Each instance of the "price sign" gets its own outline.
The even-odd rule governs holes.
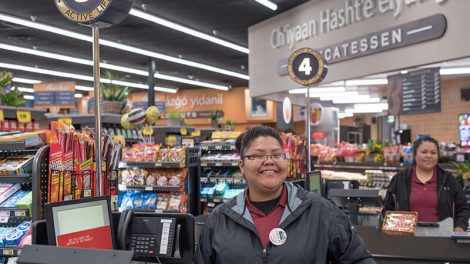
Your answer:
[[[201,131],[197,130],[198,131],[195,131],[191,133],[191,137],[200,137],[201,135]]]
[[[72,124],[72,118],[68,117],[63,117],[65,118],[60,118],[59,117],[58,122],[65,124]]]
[[[305,86],[309,86],[320,83],[326,76],[328,68],[325,62],[320,53],[313,49],[309,48],[302,48],[297,50],[289,57],[288,64],[288,73],[292,80],[295,82]]]
[[[4,113],[3,109],[0,109],[0,121],[4,121]]]
[[[16,115],[17,113],[17,118],[20,123],[25,123],[32,122],[31,113],[31,111],[23,110],[17,110]]]
[[[181,127],[180,132],[182,136],[186,136],[187,134],[187,129],[186,128],[182,128]]]
[[[152,127],[148,126],[147,126],[142,130],[142,134],[145,136],[152,136],[154,133],[154,131]]]

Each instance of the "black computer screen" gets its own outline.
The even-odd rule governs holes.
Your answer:
[[[308,173],[309,187],[309,191],[314,192],[320,195],[322,195],[321,179],[321,175],[320,171],[315,171]]]
[[[92,197],[75,200],[46,204],[46,219],[49,242],[49,244],[65,247],[87,248],[100,249],[111,249],[115,248],[114,229],[113,231],[110,207],[110,197]]]

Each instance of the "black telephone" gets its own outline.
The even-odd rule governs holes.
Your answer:
[[[176,218],[162,214],[156,214],[152,212],[141,212],[128,210],[121,213],[117,233],[117,241],[119,249],[135,251],[134,260],[156,258],[181,258],[180,247],[180,240],[181,226],[176,224]]]

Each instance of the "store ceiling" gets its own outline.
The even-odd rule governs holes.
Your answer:
[[[273,0],[279,6],[275,12],[252,0],[136,0],[133,7],[149,13],[244,47],[248,47],[248,27],[276,15],[307,1],[305,0]],[[133,16],[128,16],[119,26],[100,30],[100,38],[171,56],[205,64],[248,76],[248,54],[215,44]],[[28,21],[49,25],[91,36],[91,29],[69,21],[62,16],[56,8],[53,0],[21,0],[17,1],[5,0],[0,2],[0,16],[5,15],[26,20],[14,23],[0,20],[0,43],[33,50],[50,52],[88,60],[92,60],[92,43],[32,28],[26,25]],[[191,80],[197,80],[229,87],[248,86],[248,80],[241,78],[157,59],[156,66],[159,73]],[[92,66],[84,65],[0,49],[0,63],[6,63],[78,74],[92,76]],[[101,61],[116,65],[147,71],[148,57],[124,51],[114,48],[101,46]],[[0,68],[13,72],[15,77],[34,79],[44,81],[65,81],[70,79],[18,70],[13,70],[0,66]],[[156,86],[175,88],[193,88],[197,86],[166,80],[156,79]],[[130,73],[116,72],[121,79],[137,83],[147,83],[146,77]],[[79,84],[91,87],[92,81],[78,81]],[[16,83],[16,86],[28,87],[28,85]]]

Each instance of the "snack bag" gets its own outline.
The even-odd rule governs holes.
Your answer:
[[[145,194],[144,207],[145,209],[149,209],[154,210],[156,209],[157,199],[157,194],[152,192],[150,192]]]
[[[157,197],[157,206],[156,204],[157,209],[162,210],[166,210],[168,208],[169,198],[169,194],[167,193],[159,193]]]
[[[124,147],[122,151],[122,161],[127,162],[131,162],[133,159],[133,152],[132,148],[126,147]]]

